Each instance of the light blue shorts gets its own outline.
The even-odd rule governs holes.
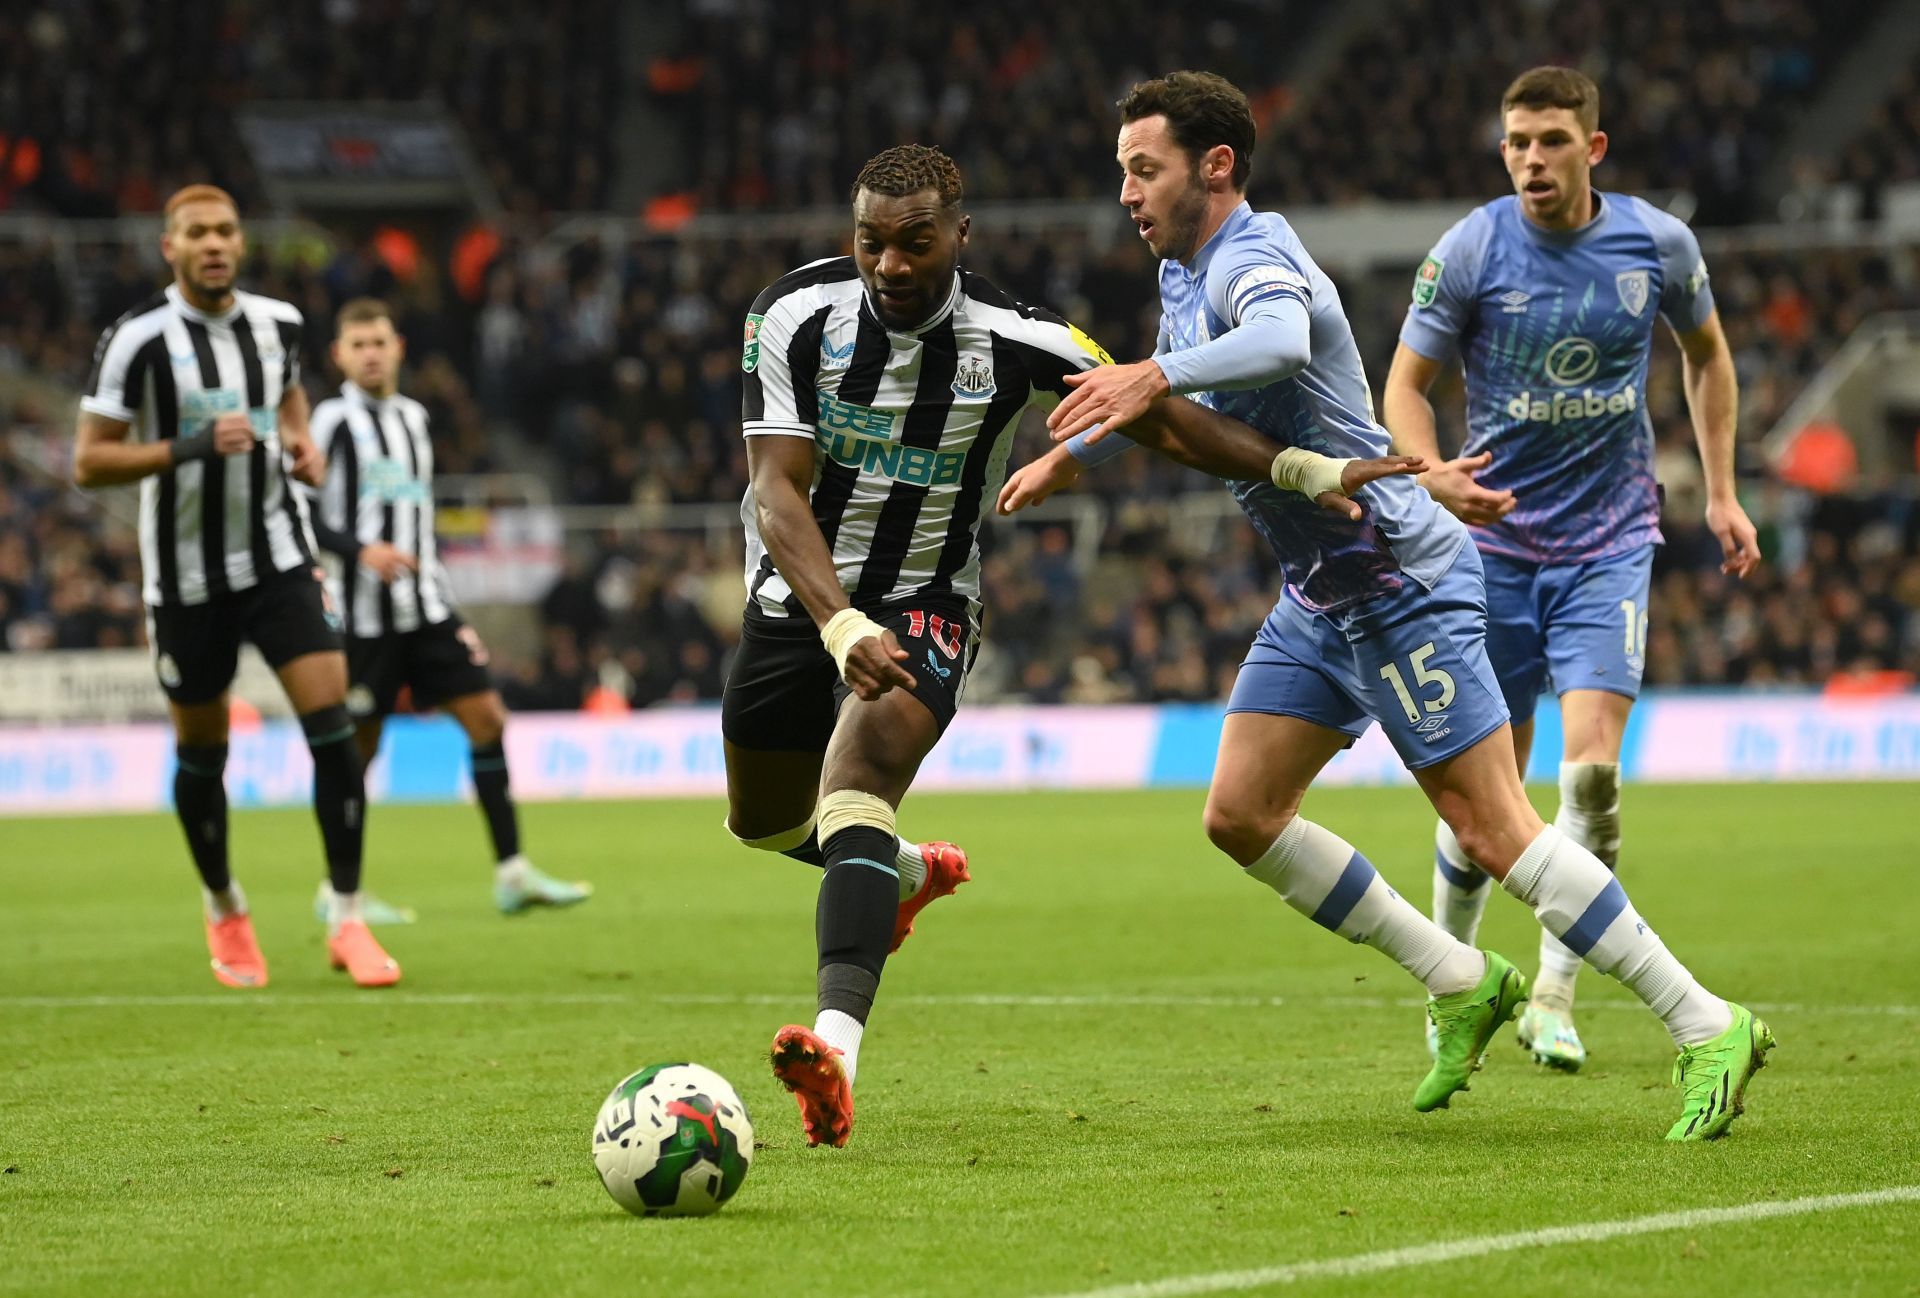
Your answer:
[[[1513,718],[1520,723],[1532,719],[1540,693],[1549,683],[1557,696],[1573,689],[1594,689],[1637,698],[1644,670],[1653,547],[1648,546],[1617,556],[1585,564],[1545,565],[1495,554],[1483,554],[1489,612],[1487,649]]]
[[[1479,554],[1470,544],[1430,592],[1406,578],[1403,590],[1333,614],[1314,613],[1285,593],[1265,621],[1240,670],[1226,710],[1292,716],[1357,739],[1376,720],[1409,770],[1430,766],[1465,751],[1507,723],[1509,715],[1487,654],[1485,597]]]

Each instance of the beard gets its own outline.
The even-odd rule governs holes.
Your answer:
[[[1174,202],[1166,220],[1167,233],[1160,256],[1164,260],[1187,261],[1198,251],[1198,235],[1207,214],[1210,195],[1196,168],[1190,175],[1189,182]]]

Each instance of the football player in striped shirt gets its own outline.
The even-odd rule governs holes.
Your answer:
[[[454,608],[437,555],[434,530],[433,453],[426,408],[397,390],[406,347],[384,302],[364,297],[344,303],[336,314],[332,357],[347,381],[313,411],[312,436],[326,466],[326,478],[314,501],[314,532],[328,559],[328,584],[344,617],[350,680],[347,704],[356,721],[358,750],[369,765],[378,751],[385,718],[392,714],[405,687],[415,709],[443,708],[468,735],[473,786],[494,846],[494,903],[503,914],[576,904],[591,895],[591,885],[556,880],[536,868],[521,852],[517,811],[511,795],[504,741],[507,710],[489,675],[487,647]],[[379,917],[405,921],[412,913],[381,906]],[[374,918],[374,899],[367,898],[369,919]]]
[[[87,488],[140,482],[140,547],[149,641],[178,740],[174,802],[203,885],[206,935],[215,978],[232,987],[265,987],[269,974],[228,855],[228,812],[223,776],[228,754],[229,692],[242,642],[251,642],[276,672],[305,733],[314,763],[314,803],[328,862],[328,959],[361,986],[391,986],[401,972],[363,923],[360,892],[365,806],[363,771],[346,705],[347,673],[338,619],[325,600],[302,503],[287,478],[316,483],[323,466],[308,432],[308,400],[299,382],[300,312],[290,304],[240,291],[234,285],[247,248],[234,200],[213,185],[191,185],[166,203],[161,249],[174,274],[170,287],[117,320],[101,337],[79,417],[74,458],[75,482]]]
[[[981,634],[979,524],[993,502],[1022,412],[1054,405],[1069,391],[1067,378],[1109,360],[1092,340],[1057,315],[1023,305],[959,264],[970,231],[958,168],[939,149],[906,144],[877,155],[853,185],[854,255],[809,263],[761,293],[745,323],[743,415],[752,483],[746,498],[748,608],[722,705],[732,833],[747,845],[825,866],[816,912],[818,1016],[812,1028],[789,1024],[776,1034],[772,1054],[775,1075],[797,1096],[809,1144],[846,1144],[862,1035],[888,954],[908,936],[918,909],[967,878],[958,849],[923,850],[896,837],[896,810],[923,760],[953,717]],[[1228,477],[1262,477],[1274,468],[1274,448],[1243,425],[1176,398],[1149,412],[1141,439],[1178,461]],[[1323,503],[1342,511],[1355,508],[1340,492],[1382,476],[1414,471],[1422,461],[1384,457],[1352,466]]]

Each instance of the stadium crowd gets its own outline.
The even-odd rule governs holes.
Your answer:
[[[647,239],[620,248],[507,243],[485,277],[481,300],[467,302],[429,260],[405,281],[365,246],[315,264],[299,245],[257,248],[254,282],[326,321],[333,303],[366,291],[394,298],[411,348],[407,387],[431,408],[441,473],[473,472],[512,463],[547,464],[565,503],[605,505],[694,504],[737,500],[746,478],[738,431],[737,303],[814,250],[777,240],[753,245]],[[995,648],[982,662],[979,692],[1015,697],[1207,698],[1218,695],[1272,591],[1270,567],[1242,526],[1215,528],[1196,550],[1173,502],[1206,483],[1149,455],[1134,455],[1089,476],[1087,488],[1110,506],[1103,553],[1124,558],[1080,572],[1061,531],[1008,531],[987,565]],[[1661,682],[1709,684],[1747,679],[1820,680],[1840,665],[1920,668],[1916,580],[1898,558],[1917,549],[1910,524],[1867,506],[1904,544],[1877,551],[1885,526],[1858,531],[1845,509],[1811,509],[1784,492],[1767,492],[1763,511],[1776,527],[1775,563],[1745,594],[1724,590],[1698,547],[1698,474],[1670,348],[1648,392],[1672,508],[1648,671]],[[633,705],[714,696],[737,613],[736,561],[696,539],[619,536],[597,546],[593,567],[572,571],[544,603],[540,659],[503,664],[520,706],[570,706],[602,684]],[[1717,255],[1713,280],[1740,372],[1748,433],[1764,430],[1851,328],[1874,311],[1920,307],[1920,249]],[[75,561],[81,539],[103,531],[84,500],[25,483],[13,470],[8,491],[22,517],[53,500],[47,521],[14,543],[40,578],[6,586],[8,637],[26,644],[126,643],[138,638],[127,597],[135,569],[124,543],[100,543],[97,563]],[[1122,356],[1144,353],[1154,320],[1137,250],[1065,234],[1044,239],[977,239],[968,262],[1027,298],[1059,304]],[[98,320],[63,310],[32,250],[0,248],[0,372],[40,372],[71,386],[84,380],[88,344],[106,318],[152,288],[137,264],[115,266],[93,290]],[[1384,372],[1407,295],[1405,273],[1360,276],[1342,287],[1376,381]],[[1721,609],[1753,607],[1752,642],[1713,651]],[[307,373],[316,391],[332,385],[323,328],[307,332]],[[1859,637],[1858,607],[1870,607],[1885,628]],[[1078,610],[1078,618],[1024,616],[1039,608]],[[519,429],[517,453],[488,430]],[[1458,390],[1441,399],[1457,428]],[[15,427],[37,423],[31,409],[11,416]]]
[[[465,129],[480,165],[509,211],[601,210],[610,198],[615,115],[606,110],[617,94],[619,6],[611,0],[574,0],[563,6],[535,6],[519,0],[466,0],[455,16],[439,5],[357,0],[263,8],[235,0],[206,5],[179,0],[31,0],[0,7],[0,211],[18,208],[84,218],[157,211],[167,194],[185,184],[210,180],[234,194],[245,210],[260,211],[266,198],[237,130],[236,105],[276,101],[435,101],[445,105]],[[190,78],[169,74],[176,67],[196,70]]]
[[[1284,202],[1490,194],[1500,177],[1465,140],[1492,144],[1492,103],[1514,67],[1546,55],[1584,64],[1601,80],[1615,143],[1602,182],[1616,189],[1692,188],[1705,221],[1750,214],[1749,184],[1790,115],[1832,69],[1839,41],[1872,16],[1873,0],[1721,0],[1677,10],[1503,0],[1469,31],[1433,0],[1390,0],[1391,18],[1353,33],[1320,91],[1296,104],[1261,51],[1307,40],[1330,9],[1296,2],[1243,6],[1215,24],[1190,24],[1132,0],[1039,23],[1030,5],[981,0],[935,40],[905,12],[865,3],[832,10],[740,0],[690,0],[662,30],[643,93],[685,147],[690,209],[770,210],[838,202],[861,158],[903,135],[955,140],[974,197],[1106,197],[1114,182],[1103,123],[1121,86],[1172,61],[1210,65],[1246,83],[1286,147],[1264,149],[1255,194]],[[441,475],[508,469],[545,475],[563,505],[696,505],[737,500],[746,481],[738,418],[739,315],[758,290],[791,266],[836,249],[788,238],[640,237],[561,245],[509,220],[473,259],[437,246],[403,259],[373,236],[329,248],[295,229],[256,238],[247,284],[306,311],[306,379],[317,395],[333,385],[325,323],[343,299],[369,293],[395,302],[410,349],[405,388],[430,407]],[[342,0],[293,13],[265,40],[232,5],[221,22],[189,24],[175,1],[79,0],[0,15],[0,207],[88,216],[150,210],[176,181],[214,174],[250,209],[263,198],[226,110],[244,98],[441,98],[459,118],[514,213],[606,205],[611,161],[612,4],[596,0],[531,30],[527,7],[502,0],[471,6],[450,43],[432,39],[433,7]],[[1089,476],[1108,522],[1090,570],[1065,525],[994,529],[986,571],[993,630],[975,687],[982,696],[1085,700],[1217,698],[1273,594],[1271,563],[1234,519],[1197,528],[1183,497],[1206,483],[1144,454]],[[1744,466],[1771,562],[1744,588],[1726,586],[1699,531],[1698,474],[1670,345],[1648,392],[1670,509],[1649,647],[1649,679],[1660,683],[1819,682],[1840,671],[1920,668],[1920,535],[1899,500],[1811,496],[1770,483],[1757,462]],[[585,538],[541,606],[540,652],[501,664],[515,706],[573,707],[594,696],[635,706],[715,697],[738,620],[738,556],[704,535],[629,531]],[[1739,368],[1747,435],[1768,429],[1835,346],[1873,312],[1920,308],[1920,248],[1713,254],[1714,287]],[[0,642],[7,650],[138,643],[137,566],[123,520],[0,453]],[[98,331],[157,284],[150,253],[65,265],[50,245],[0,241],[0,416],[14,441],[58,448],[53,393],[82,385]],[[1149,351],[1155,323],[1150,281],[1135,243],[1067,226],[1035,239],[980,226],[967,263],[1024,298],[1067,313],[1123,358]],[[1837,166],[1843,178],[1867,155],[1880,178],[1920,178],[1919,65]],[[1384,376],[1410,285],[1405,270],[1343,279],[1340,286],[1375,382]],[[192,30],[204,81],[158,84],[140,70]],[[54,93],[77,59],[101,64],[80,95]],[[166,120],[168,130],[130,147],[127,120]],[[1015,130],[1042,102],[1057,131]],[[1458,384],[1440,394],[1443,420],[1459,426]],[[1348,127],[1359,97],[1374,124],[1358,139]],[[566,68],[567,95],[549,94],[554,68]]]

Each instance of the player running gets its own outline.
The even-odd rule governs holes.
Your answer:
[[[816,910],[818,1016],[813,1027],[783,1026],[771,1047],[774,1073],[797,1097],[809,1145],[847,1143],[861,1039],[887,956],[906,938],[920,909],[968,878],[965,855],[949,844],[914,845],[895,836],[896,811],[920,764],[954,716],[981,634],[979,523],[999,487],[1021,412],[1057,403],[1073,375],[1110,359],[1086,335],[1056,316],[1021,304],[959,264],[969,233],[958,168],[938,149],[912,144],[883,151],[862,169],[853,188],[854,254],[810,263],[777,280],[757,298],[744,326],[744,419],[751,483],[743,504],[749,595],[742,636],[722,700],[731,833],[744,844],[825,867]],[[1140,436],[1170,457],[1223,476],[1259,476],[1271,468],[1274,448],[1248,428],[1177,399],[1155,405]],[[1420,461],[1387,457],[1351,465],[1323,502],[1330,509],[1353,508],[1340,493],[1385,474],[1414,472]]]
[[[1595,83],[1569,67],[1539,67],[1520,75],[1504,93],[1501,153],[1517,193],[1481,207],[1447,231],[1421,266],[1384,392],[1385,419],[1398,447],[1434,463],[1424,482],[1436,499],[1471,528],[1487,578],[1489,657],[1511,716],[1517,767],[1524,777],[1531,748],[1536,700],[1548,680],[1559,697],[1564,731],[1557,827],[1613,869],[1620,845],[1620,756],[1624,729],[1643,674],[1653,549],[1661,540],[1646,381],[1655,317],[1663,318],[1680,343],[1686,394],[1707,484],[1707,521],[1724,551],[1723,572],[1743,578],[1760,559],[1754,528],[1734,494],[1737,379],[1697,242],[1685,224],[1635,197],[1593,191],[1590,171],[1606,154]],[[1571,1015],[1580,957],[1549,930],[1541,933],[1539,974],[1518,1024],[1519,1043],[1540,1063],[1572,1072],[1587,1058]],[[1462,941],[1473,941],[1488,897],[1485,875],[1442,818],[1436,829],[1434,918]],[[1443,459],[1427,390],[1456,352],[1464,359],[1469,428],[1461,459]]]
[[[81,407],[74,456],[75,483],[85,488],[140,482],[140,541],[150,644],[177,738],[176,809],[203,885],[207,943],[216,980],[239,989],[265,987],[269,978],[244,893],[230,870],[224,770],[228,754],[229,694],[242,641],[251,641],[276,673],[301,723],[314,763],[314,805],[327,857],[328,960],[362,986],[391,986],[401,973],[364,924],[359,906],[365,803],[362,766],[345,703],[347,674],[337,617],[326,607],[303,507],[287,476],[316,484],[323,465],[308,433],[309,406],[297,371],[303,318],[295,306],[235,289],[246,246],[236,206],[225,190],[194,184],[175,193],[166,204],[161,249],[174,274],[170,287],[117,320],[102,337]]]
[[[1487,871],[1573,949],[1629,987],[1661,1017],[1679,1048],[1684,1111],[1667,1138],[1694,1141],[1724,1134],[1773,1038],[1764,1024],[1703,988],[1659,940],[1597,857],[1533,813],[1513,766],[1507,712],[1485,653],[1486,611],[1479,559],[1462,526],[1412,483],[1390,477],[1362,490],[1363,517],[1345,519],[1312,509],[1263,481],[1232,483],[1234,493],[1283,566],[1287,588],[1250,649],[1232,694],[1204,822],[1209,838],[1255,878],[1323,927],[1380,950],[1425,984],[1439,1049],[1413,1100],[1422,1112],[1444,1106],[1466,1083],[1490,1036],[1526,1002],[1527,980],[1502,957],[1463,944],[1399,897],[1353,846],[1297,813],[1309,785],[1326,762],[1377,719],[1445,821]],[[1098,459],[1126,440],[1105,436],[1169,392],[1188,393],[1285,444],[1310,482],[1348,457],[1380,455],[1388,435],[1373,419],[1363,369],[1336,290],[1279,215],[1253,212],[1244,199],[1256,129],[1244,94],[1214,74],[1182,72],[1136,85],[1121,102],[1121,200],[1161,265],[1162,324],[1154,358],[1066,379],[1073,390],[1048,420],[1057,438],[1080,437],[1021,470],[1002,493],[1002,508],[1015,509],[1079,475],[1074,450]]]
[[[436,553],[432,483],[433,452],[426,407],[397,391],[406,346],[384,302],[363,297],[347,302],[337,311],[332,357],[346,379],[338,395],[321,402],[312,415],[312,434],[327,473],[312,510],[314,533],[328,557],[328,585],[343,615],[351,683],[347,699],[362,760],[371,764],[402,687],[408,689],[415,709],[442,707],[468,735],[473,787],[493,842],[495,905],[504,915],[579,903],[592,894],[591,885],[553,880],[521,854],[517,810],[511,795],[504,740],[507,711],[489,676],[487,648],[454,608]],[[412,915],[382,906],[385,917],[404,920]],[[370,922],[375,899],[367,897]]]

